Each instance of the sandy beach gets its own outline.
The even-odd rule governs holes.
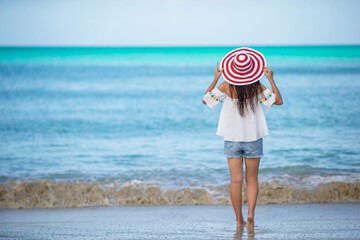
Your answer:
[[[0,239],[123,239],[265,239],[360,239],[360,203],[334,203],[330,204],[294,204],[258,205],[255,218],[255,234],[248,234],[246,228],[237,231],[234,221],[233,211],[231,205],[215,206],[131,206],[109,207],[69,208],[45,209],[7,209],[0,210]],[[243,213],[246,218],[247,206],[243,205]]]

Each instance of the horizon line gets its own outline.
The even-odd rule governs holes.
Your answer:
[[[157,48],[173,48],[202,47],[237,47],[242,46],[265,47],[325,47],[348,46],[346,47],[355,46],[360,46],[360,43],[355,43],[353,44],[283,44],[285,45],[277,44],[270,44],[266,45],[258,44],[252,44],[230,45],[75,45],[19,45],[0,45],[0,48],[36,48],[34,47],[43,48],[41,47],[48,48],[82,48],[80,47],[87,48]]]

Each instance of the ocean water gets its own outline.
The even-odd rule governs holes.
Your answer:
[[[212,80],[216,62],[220,61],[223,55],[236,47],[163,47],[101,48],[30,48],[0,48],[0,207],[41,207],[131,204],[216,204],[229,203],[228,192],[229,172],[226,158],[223,153],[223,139],[215,134],[221,105],[212,110],[201,103],[204,92]],[[360,201],[360,46],[330,46],[280,47],[252,47],[264,53],[285,103],[265,111],[270,134],[264,138],[264,156],[261,160],[259,174],[261,203],[301,202]],[[265,77],[260,81],[270,88],[269,83]]]

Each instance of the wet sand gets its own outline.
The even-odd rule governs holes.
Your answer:
[[[231,205],[205,206],[137,206],[101,207],[40,209],[0,209],[0,239],[117,239],[210,239],[360,239],[360,203],[332,203],[330,204],[293,204],[257,205],[255,220],[255,234],[248,234],[245,227],[242,232],[236,229],[233,211]],[[247,205],[243,205],[243,214],[246,219]]]

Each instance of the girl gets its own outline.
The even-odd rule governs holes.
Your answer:
[[[265,65],[260,68],[261,73],[257,78],[250,81],[240,77],[237,82],[233,75],[229,76],[224,74],[226,70],[226,63],[221,66],[225,68],[219,71],[219,64],[217,63],[214,80],[207,89],[203,98],[203,103],[212,108],[223,102],[216,134],[224,137],[224,153],[227,157],[231,178],[230,187],[231,199],[236,218],[236,223],[237,227],[243,227],[245,223],[248,232],[254,232],[254,221],[255,209],[258,193],[258,173],[260,160],[263,155],[263,137],[269,134],[261,103],[270,109],[273,104],[282,106],[283,102],[280,92],[275,83],[273,76],[273,72]],[[246,175],[248,210],[247,222],[244,221],[242,214],[242,195],[243,173],[243,161],[245,161],[246,169]],[[271,85],[272,90],[268,89],[258,80],[265,74]],[[247,56],[235,56],[235,65]],[[222,74],[225,80],[216,89],[215,87]]]

